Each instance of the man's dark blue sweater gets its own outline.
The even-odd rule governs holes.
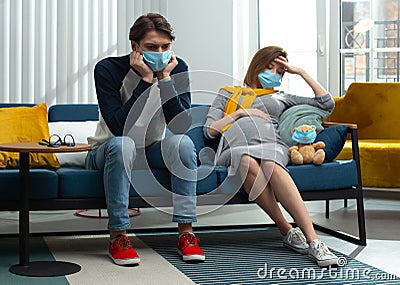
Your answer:
[[[138,72],[130,66],[130,55],[118,57],[109,57],[104,59],[97,63],[94,71],[94,75],[96,90],[100,112],[108,128],[114,136],[121,136],[129,113],[134,111],[133,116],[129,115],[129,124],[134,124],[141,114],[149,96],[150,88],[153,84],[143,80]],[[191,98],[189,84],[188,65],[181,59],[177,57],[178,65],[171,71],[171,80],[167,81],[159,81],[158,84],[164,118],[167,125],[170,130],[175,133],[184,133],[187,129],[191,122],[190,114]],[[131,69],[138,77],[138,83],[133,90],[129,99],[125,103],[121,97],[121,88],[128,73]],[[135,110],[131,110],[133,106]]]

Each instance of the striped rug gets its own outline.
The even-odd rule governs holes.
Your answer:
[[[308,256],[299,254],[286,249],[282,245],[281,236],[277,228],[267,228],[263,230],[231,230],[214,232],[200,232],[195,234],[200,238],[200,244],[206,255],[206,261],[202,263],[186,263],[182,261],[176,252],[176,248],[170,245],[176,243],[176,234],[151,235],[143,234],[137,234],[139,238],[197,284],[334,284],[400,284],[400,280],[383,271],[335,251],[340,258],[341,263],[346,266],[328,269],[319,268]]]

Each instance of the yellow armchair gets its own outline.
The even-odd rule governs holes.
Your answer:
[[[327,119],[328,122],[347,122],[357,124],[358,130],[362,180],[363,186],[370,187],[381,187],[385,188],[394,187],[400,187],[400,83],[359,83],[357,82],[350,85],[345,95],[341,97],[334,97],[336,104],[335,108],[332,113]],[[347,141],[341,153],[339,154],[338,159],[352,159],[351,146],[351,142]]]

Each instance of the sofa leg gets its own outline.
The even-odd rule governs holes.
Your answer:
[[[347,208],[348,206],[348,199],[346,199],[348,198],[344,199],[344,207]]]
[[[366,245],[366,233],[365,218],[364,205],[363,200],[363,196],[361,195],[356,199],[357,201],[357,215],[358,219],[359,235],[360,244],[364,246]]]
[[[330,200],[326,200],[325,209],[325,218],[328,219],[329,219],[330,209]]]
[[[357,211],[358,233],[358,237],[332,229],[328,227],[321,225],[313,223],[315,228],[316,229],[328,234],[344,240],[350,242],[363,246],[365,246],[367,238],[366,237],[365,214],[364,209],[363,196],[360,189],[356,189],[360,192],[355,199],[356,199]],[[326,200],[326,217],[329,217],[329,200]]]

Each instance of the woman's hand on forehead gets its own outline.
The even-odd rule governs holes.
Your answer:
[[[284,56],[278,56],[274,61],[278,63],[279,63],[284,66],[288,61]]]
[[[287,72],[293,74],[299,74],[303,72],[304,70],[298,67],[293,66],[289,64],[287,59],[286,58],[282,56],[277,56],[279,57],[275,58],[274,62],[281,65],[285,72]]]

